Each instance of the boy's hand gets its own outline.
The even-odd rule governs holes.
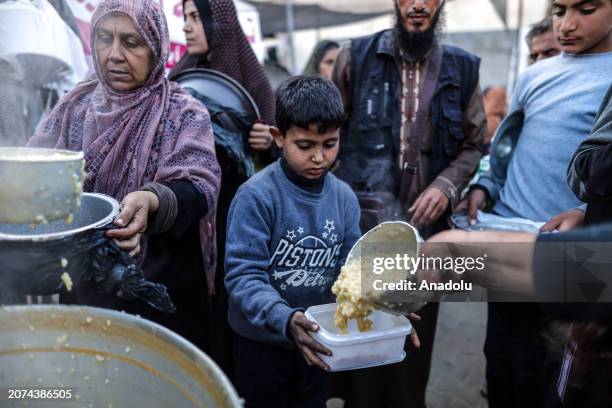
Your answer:
[[[568,231],[582,226],[584,226],[585,214],[582,210],[578,209],[572,209],[574,210],[567,211],[557,215],[551,219],[544,225],[541,227],[540,232],[551,232],[555,230],[562,232]]]
[[[469,193],[466,198],[459,203],[455,209],[455,212],[458,212],[467,209],[468,211],[470,225],[476,224],[477,220],[477,210],[484,210],[486,206],[487,196],[484,190],[477,188],[473,188]]]
[[[330,356],[332,355],[331,351],[312,338],[308,332],[315,332],[319,330],[319,326],[313,322],[307,319],[303,312],[297,311],[291,317],[289,325],[289,330],[293,339],[309,366],[315,365],[327,371],[330,370],[329,366],[323,362],[317,354],[317,352]]]
[[[410,339],[412,344],[416,349],[420,349],[420,340],[417,333],[417,332],[413,325],[410,335]],[[421,321],[422,318],[418,315],[414,313],[411,313],[405,316],[412,322],[416,322]]]

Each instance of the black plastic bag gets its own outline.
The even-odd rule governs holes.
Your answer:
[[[4,304],[14,303],[26,295],[46,295],[76,291],[80,298],[108,298],[116,297],[127,300],[140,299],[163,313],[174,313],[175,309],[165,286],[146,280],[142,269],[137,265],[136,260],[120,249],[105,233],[115,226],[111,222],[104,227],[79,233],[65,238],[51,240],[25,241],[8,241],[0,242],[0,302]],[[65,282],[61,278],[66,272],[73,284],[71,291],[67,291]]]
[[[186,91],[204,104],[210,114],[217,153],[232,163],[232,167],[238,176],[247,179],[253,175],[255,169],[252,155],[248,146],[247,139],[250,130],[255,119],[250,113],[238,111],[231,108],[225,107],[219,104],[212,99],[190,88],[186,88]]]

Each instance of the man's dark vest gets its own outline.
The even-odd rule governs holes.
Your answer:
[[[400,94],[401,90],[400,77],[394,57],[391,29],[351,41],[351,52],[350,82],[352,87],[350,117],[342,130],[339,167],[333,172],[340,178],[346,181],[355,191],[387,191],[397,195],[399,191],[400,171],[399,167],[401,104]],[[432,123],[432,143],[430,173],[427,177],[430,182],[453,161],[459,153],[460,145],[465,136],[463,129],[463,114],[478,83],[480,59],[459,48],[445,45],[437,89],[430,108],[430,115]]]

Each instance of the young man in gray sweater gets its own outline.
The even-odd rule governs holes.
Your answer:
[[[582,204],[566,183],[565,175],[573,153],[590,132],[600,105],[611,83],[612,61],[612,0],[556,0],[552,2],[554,30],[562,49],[562,54],[530,66],[519,78],[512,100],[509,119],[515,112],[523,112],[524,120],[516,148],[508,167],[505,180],[497,180],[491,173],[482,176],[472,188],[466,200],[471,219],[476,219],[476,209],[484,209],[487,201],[493,203],[492,212],[504,218],[518,217],[540,222],[546,222],[541,231],[564,231],[583,224],[584,214],[578,207]],[[486,343],[488,395],[490,407],[540,406],[542,394],[541,376],[546,348],[541,335],[542,329],[537,308],[534,304],[490,303]],[[490,298],[500,300],[500,293],[489,292]]]

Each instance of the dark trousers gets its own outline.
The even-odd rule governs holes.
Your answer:
[[[332,373],[332,386],[328,397],[340,397],[346,401],[346,408],[372,408],[376,407],[393,408],[425,408],[426,389],[429,377],[436,325],[439,307],[439,303],[430,303],[416,313],[422,317],[421,321],[413,323],[421,342],[421,349],[415,349],[408,337],[404,348],[407,356],[403,362],[389,365],[359,370]]]
[[[324,408],[326,400],[328,373],[317,367],[309,366],[298,349],[289,349],[269,344],[253,341],[236,334],[235,339],[235,385],[240,396],[245,399],[246,408]]]
[[[484,350],[487,361],[486,367],[487,389],[490,408],[528,408],[541,406],[545,389],[543,377],[544,364],[546,357],[546,346],[541,331],[541,318],[537,305],[530,303],[488,303],[488,316],[487,333]]]

